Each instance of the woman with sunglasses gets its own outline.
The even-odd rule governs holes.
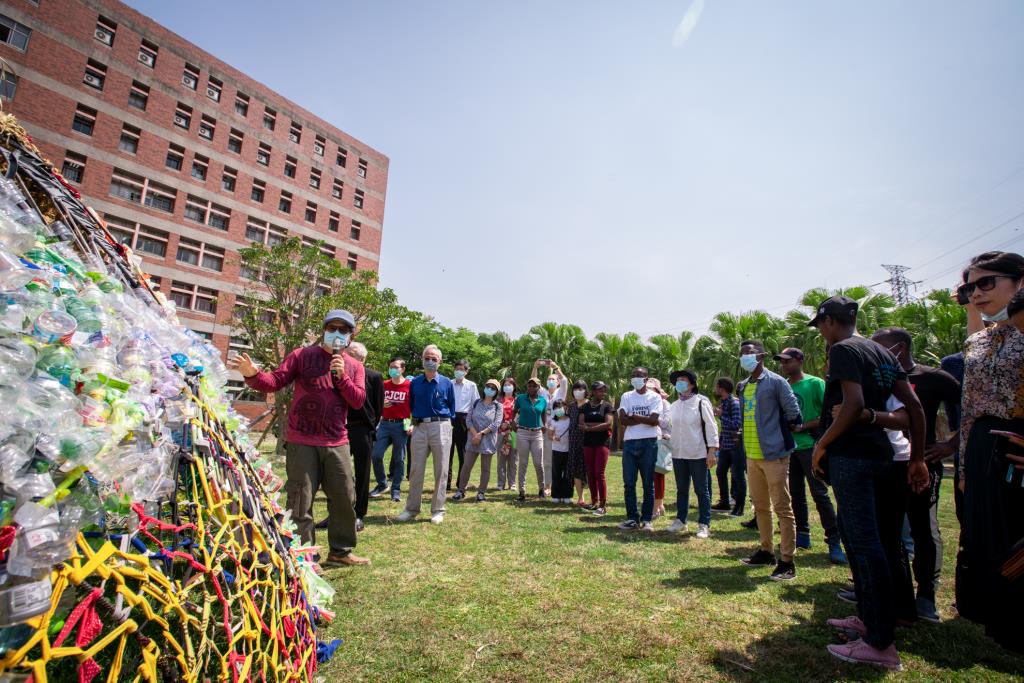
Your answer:
[[[1008,320],[1008,304],[1024,283],[1024,256],[1006,252],[987,252],[973,259],[963,274],[963,283],[958,289],[958,299],[969,303],[988,327],[969,336],[964,347],[965,374],[963,386],[959,483],[964,493],[964,515],[961,539],[963,554],[957,568],[956,590],[958,611],[963,617],[985,625],[987,634],[1006,648],[1024,652],[1024,641],[1019,621],[1024,609],[1024,576],[1012,569],[1012,558],[1024,545],[1024,472],[1010,456],[1024,453],[1006,434],[1024,434],[1024,333]]]

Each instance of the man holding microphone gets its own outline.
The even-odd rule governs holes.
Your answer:
[[[351,312],[339,309],[330,311],[324,319],[324,332],[321,343],[294,349],[274,371],[260,371],[247,354],[241,354],[229,360],[229,367],[240,372],[250,388],[262,393],[274,393],[294,383],[294,396],[288,412],[286,439],[287,505],[297,526],[303,544],[315,544],[315,534],[312,510],[315,493],[322,484],[328,503],[328,526],[329,553],[323,566],[369,565],[370,560],[355,556],[351,551],[357,545],[354,476],[346,423],[349,410],[361,410],[366,397],[364,366],[342,352],[350,343],[357,329]]]

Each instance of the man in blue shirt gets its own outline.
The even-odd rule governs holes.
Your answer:
[[[414,378],[410,386],[411,415],[414,428],[411,443],[411,470],[406,508],[396,519],[401,522],[412,520],[420,511],[427,455],[432,455],[435,486],[431,507],[431,522],[438,525],[444,520],[446,493],[452,438],[452,419],[455,414],[455,396],[452,381],[438,372],[442,357],[440,349],[434,345],[429,345],[423,350],[422,357],[424,373]]]

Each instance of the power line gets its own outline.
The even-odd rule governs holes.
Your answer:
[[[922,284],[934,281],[949,274],[962,269],[965,266],[962,264],[957,264],[920,281]],[[1011,245],[1024,239],[1024,235],[1017,235],[1009,240],[994,246],[991,250],[997,251],[1002,250],[1006,247]]]
[[[978,235],[963,242],[949,250],[930,260],[913,267],[916,270],[935,262],[957,251],[967,245],[974,242],[991,233],[1024,216],[1024,210],[1013,217]]]

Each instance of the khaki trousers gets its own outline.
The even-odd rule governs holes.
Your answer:
[[[762,550],[774,553],[772,511],[779,519],[781,538],[781,560],[787,562],[791,562],[795,553],[796,533],[796,523],[792,508],[789,486],[789,466],[790,456],[774,460],[747,459],[747,467],[750,495],[756,515]]]
[[[302,542],[309,545],[315,544],[313,501],[317,490],[322,486],[327,500],[329,549],[332,554],[348,554],[357,542],[354,505],[355,499],[355,488],[353,468],[349,445],[322,447],[288,443],[286,454],[286,504],[298,529]]]
[[[457,486],[458,490],[465,492],[469,484],[469,480],[479,455],[481,462],[481,471],[478,490],[480,492],[486,492],[489,483],[492,457],[493,453],[480,453],[467,447],[464,463],[459,474]]]
[[[421,510],[421,502],[427,457],[432,454],[434,477],[434,492],[431,504],[431,515],[445,512],[446,492],[453,427],[450,421],[439,422],[421,422],[414,427],[411,443],[411,469],[406,510],[412,514],[418,514]]]
[[[533,462],[539,489],[544,489],[544,478],[543,445],[544,439],[542,431],[532,431],[521,429],[517,430],[517,447],[519,460],[518,465],[518,488],[519,492],[525,492],[525,487],[528,463],[532,455]]]

